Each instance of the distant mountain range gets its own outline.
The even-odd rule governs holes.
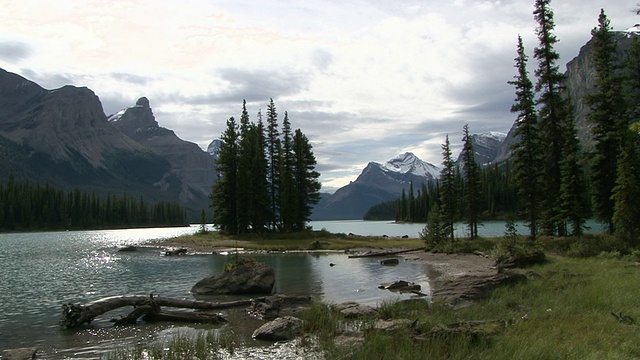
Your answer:
[[[35,183],[46,183],[66,189],[76,188],[102,195],[110,193],[121,195],[125,193],[130,196],[143,196],[147,202],[168,201],[179,201],[194,215],[207,206],[207,194],[215,176],[212,156],[202,150],[195,144],[180,140],[172,131],[159,127],[153,116],[148,100],[141,98],[137,105],[112,115],[108,121],[98,97],[90,90],[84,87],[66,86],[53,90],[47,90],[21,76],[0,69],[0,180],[5,180],[10,176],[27,179]]]
[[[374,205],[384,202],[400,199],[403,189],[408,192],[411,182],[416,190],[424,183],[435,181],[439,176],[440,171],[438,167],[420,159],[412,153],[408,152],[399,155],[383,164],[371,162],[366,166],[356,180],[341,188],[332,194],[324,194],[311,216],[313,220],[335,220],[362,219],[367,210]],[[477,164],[484,165],[491,163],[495,158],[506,135],[502,133],[492,132],[491,133],[471,135],[473,147]],[[462,161],[459,156],[458,162]]]

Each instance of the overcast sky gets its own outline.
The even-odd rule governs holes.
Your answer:
[[[239,118],[243,98],[253,121],[261,108],[264,115],[270,97],[274,99],[281,121],[286,110],[294,129],[300,128],[312,142],[324,191],[333,190],[354,180],[369,161],[384,162],[407,150],[438,166],[441,162],[440,145],[449,133],[457,157],[463,124],[468,123],[472,134],[490,131],[508,132],[515,117],[509,111],[514,99],[514,88],[506,83],[515,76],[514,61],[518,33],[524,38],[532,71],[536,65],[532,55],[536,42],[532,0],[475,1],[381,0],[276,1],[272,0],[115,1],[99,0],[0,0],[0,67],[23,76],[50,90],[69,84],[90,87],[99,97],[107,115],[134,104],[139,97],[147,96],[159,125],[174,130],[179,137],[204,147],[221,134],[230,115]],[[554,10],[561,70],[589,38],[603,7],[615,30],[624,30],[640,21],[633,11],[637,1],[607,0],[552,0]]]

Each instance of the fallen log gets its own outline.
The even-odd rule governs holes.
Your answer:
[[[374,257],[378,257],[394,255],[411,252],[419,251],[424,251],[424,248],[415,248],[413,249],[408,249],[396,251],[371,252],[366,253],[362,254],[353,255],[349,255],[348,258],[359,258]]]
[[[191,300],[163,297],[156,297],[152,294],[149,296],[144,295],[114,296],[93,301],[83,305],[69,303],[63,305],[63,318],[60,325],[70,328],[78,326],[85,323],[90,324],[96,317],[113,310],[128,306],[134,306],[134,311],[124,318],[113,321],[119,324],[134,323],[142,316],[146,316],[152,319],[162,320],[163,314],[166,315],[165,319],[177,314],[161,309],[161,307],[184,308],[203,310],[209,310],[235,307],[248,306],[254,301],[264,301],[264,298],[239,300],[227,302],[214,302]],[[192,313],[201,316],[195,317],[193,321],[211,322],[211,314],[201,313]],[[183,315],[184,318],[190,317],[193,315]]]

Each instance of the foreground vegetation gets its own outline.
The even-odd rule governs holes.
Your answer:
[[[411,303],[386,304],[380,308],[385,318],[403,318],[417,321],[414,329],[408,326],[395,332],[371,331],[366,334],[364,344],[352,352],[335,348],[327,338],[324,343],[332,358],[367,359],[420,359],[424,358],[445,359],[634,359],[640,357],[640,345],[636,340],[640,332],[640,328],[634,321],[640,317],[637,301],[640,291],[637,282],[638,267],[634,258],[605,253],[593,258],[567,258],[552,256],[546,264],[534,266],[530,269],[535,275],[526,282],[507,288],[496,289],[488,299],[467,308],[455,310],[441,304]],[[453,332],[437,331],[455,323],[475,321],[504,320],[484,327],[471,327]],[[330,322],[329,330],[339,325],[335,322]],[[332,332],[325,328],[319,335]],[[328,312],[324,319],[330,319],[332,315]]]

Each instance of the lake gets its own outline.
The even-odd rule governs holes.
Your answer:
[[[38,358],[51,359],[71,358],[80,359],[94,359],[111,350],[151,341],[157,337],[183,328],[210,329],[211,325],[140,324],[133,326],[114,328],[108,320],[119,313],[108,314],[94,321],[91,326],[80,330],[66,330],[59,327],[62,303],[82,303],[114,295],[150,294],[191,299],[190,288],[200,279],[221,272],[228,256],[201,254],[176,257],[161,256],[160,248],[145,247],[135,252],[118,252],[119,248],[129,245],[140,245],[198,231],[198,225],[193,227],[87,231],[72,231],[0,234],[0,349],[36,346],[40,350]],[[377,289],[378,284],[403,279],[421,284],[423,292],[429,294],[430,282],[436,275],[429,266],[402,261],[395,267],[380,266],[378,258],[348,259],[347,255],[340,253],[320,254],[294,253],[290,254],[257,254],[256,259],[270,264],[276,272],[275,293],[300,293],[312,295],[315,299],[331,303],[354,301],[374,305],[382,301],[408,297]],[[382,221],[323,221],[310,223],[314,229],[363,235],[417,236],[425,224],[398,224]],[[262,345],[250,339],[250,333],[261,323],[244,320],[231,325],[235,331],[242,334],[246,346]],[[501,236],[504,232],[504,222],[488,222],[479,228],[480,236]],[[231,312],[228,316],[233,320],[243,314]],[[462,226],[458,226],[458,234],[463,237]]]
[[[67,330],[59,327],[62,303],[82,303],[114,295],[150,294],[191,299],[190,288],[200,279],[221,272],[229,256],[201,254],[176,257],[162,256],[159,248],[146,247],[134,252],[118,252],[119,248],[128,245],[139,245],[197,231],[198,226],[181,228],[167,228],[91,231],[73,231],[0,234],[0,314],[0,349],[35,346],[40,350],[38,358],[53,359],[68,358],[81,359],[98,358],[105,353],[114,349],[151,341],[156,337],[189,325],[155,324],[139,324],[135,326],[114,328],[108,320],[126,312],[107,314],[95,320],[90,327],[79,330]],[[344,253],[319,254],[294,253],[290,254],[256,254],[256,259],[271,264],[276,274],[275,293],[307,293],[316,299],[330,303],[353,301],[374,305],[381,301],[409,297],[376,288],[382,283],[403,279],[421,284],[424,293],[429,293],[429,277],[432,270],[424,265],[404,261],[395,267],[381,266],[376,258],[349,259]],[[250,339],[250,334],[260,323],[255,323],[243,330],[245,346],[262,345]],[[194,328],[211,328],[212,326],[199,325]],[[237,312],[228,317],[240,316]]]

